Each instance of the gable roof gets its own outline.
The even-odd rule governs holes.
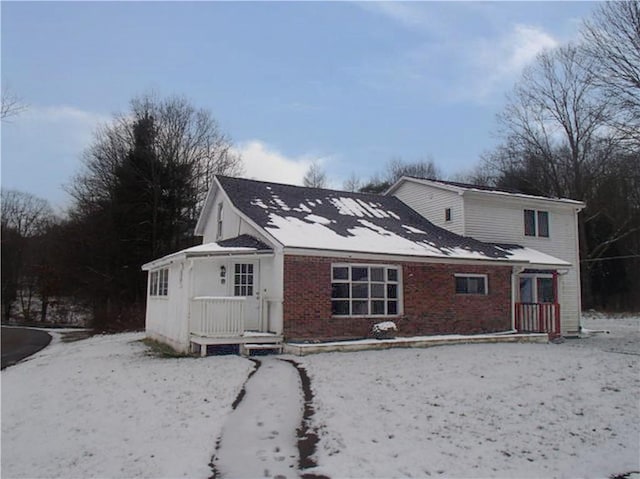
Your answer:
[[[390,187],[384,194],[391,195],[399,188],[401,184],[407,181],[411,181],[415,183],[422,184],[458,193],[462,195],[468,192],[477,193],[530,200],[535,200],[548,201],[572,206],[582,208],[586,205],[583,202],[566,198],[555,198],[551,197],[527,194],[515,189],[507,188],[500,188],[488,186],[476,185],[465,183],[408,176],[403,176]]]
[[[466,260],[486,260],[528,263],[527,254],[533,250],[516,246],[502,246],[481,242],[472,238],[460,236],[433,224],[395,197],[303,187],[220,176],[215,179],[238,211],[257,227],[265,231],[285,248],[291,248],[455,259]],[[569,266],[569,263],[536,251],[536,263],[542,260],[544,264]]]

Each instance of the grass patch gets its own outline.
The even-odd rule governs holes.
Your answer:
[[[156,357],[169,358],[176,358],[195,357],[195,354],[183,353],[179,352],[174,349],[170,346],[164,343],[148,338],[143,338],[145,339],[139,340],[149,348],[148,354]]]

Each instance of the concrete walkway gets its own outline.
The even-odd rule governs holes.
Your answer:
[[[254,375],[250,377],[245,386],[245,394],[225,423],[214,461],[215,470],[220,477],[229,479],[270,477],[280,479],[300,478],[298,471],[297,429],[301,423],[303,412],[303,397],[299,375],[293,365],[274,358],[260,358],[260,365]]]

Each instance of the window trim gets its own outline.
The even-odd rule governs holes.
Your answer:
[[[403,312],[402,275],[402,266],[395,264],[361,263],[332,263],[330,267],[330,280],[332,288],[330,299],[332,306],[332,317],[339,318],[394,318],[402,316]],[[333,284],[348,284],[349,296],[345,298],[333,297]],[[352,268],[368,268],[367,281],[352,281]],[[333,311],[333,301],[347,301],[349,305],[349,314],[335,314]],[[368,314],[353,314],[353,301],[367,301]],[[368,289],[366,298],[353,298],[353,284],[358,285],[367,285]],[[377,284],[384,285],[384,297],[380,298],[371,297],[371,284]],[[384,301],[385,312],[382,314],[372,314],[372,301]],[[371,269],[380,268],[384,270],[384,276],[383,281],[371,281]],[[348,272],[347,279],[334,279],[334,268],[347,268]],[[396,289],[395,298],[388,297],[388,286],[395,285]],[[396,313],[388,313],[389,309],[389,302],[396,302]],[[395,281],[389,279],[389,271],[395,270],[397,277]]]
[[[445,222],[451,222],[452,220],[452,209],[450,208],[445,208]]]
[[[456,295],[461,295],[486,296],[489,294],[489,279],[488,274],[469,273],[454,273],[454,290]],[[458,291],[457,284],[457,278],[484,278],[484,292],[480,293],[474,292],[466,292]]]

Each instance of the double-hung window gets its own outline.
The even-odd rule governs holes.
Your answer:
[[[548,211],[525,209],[524,212],[524,230],[525,236],[549,237],[549,215]]]
[[[169,271],[168,268],[164,268],[150,273],[149,290],[149,296],[168,296],[168,275]]]
[[[331,300],[333,316],[394,316],[400,314],[400,268],[396,266],[335,264],[332,267],[332,295]]]

